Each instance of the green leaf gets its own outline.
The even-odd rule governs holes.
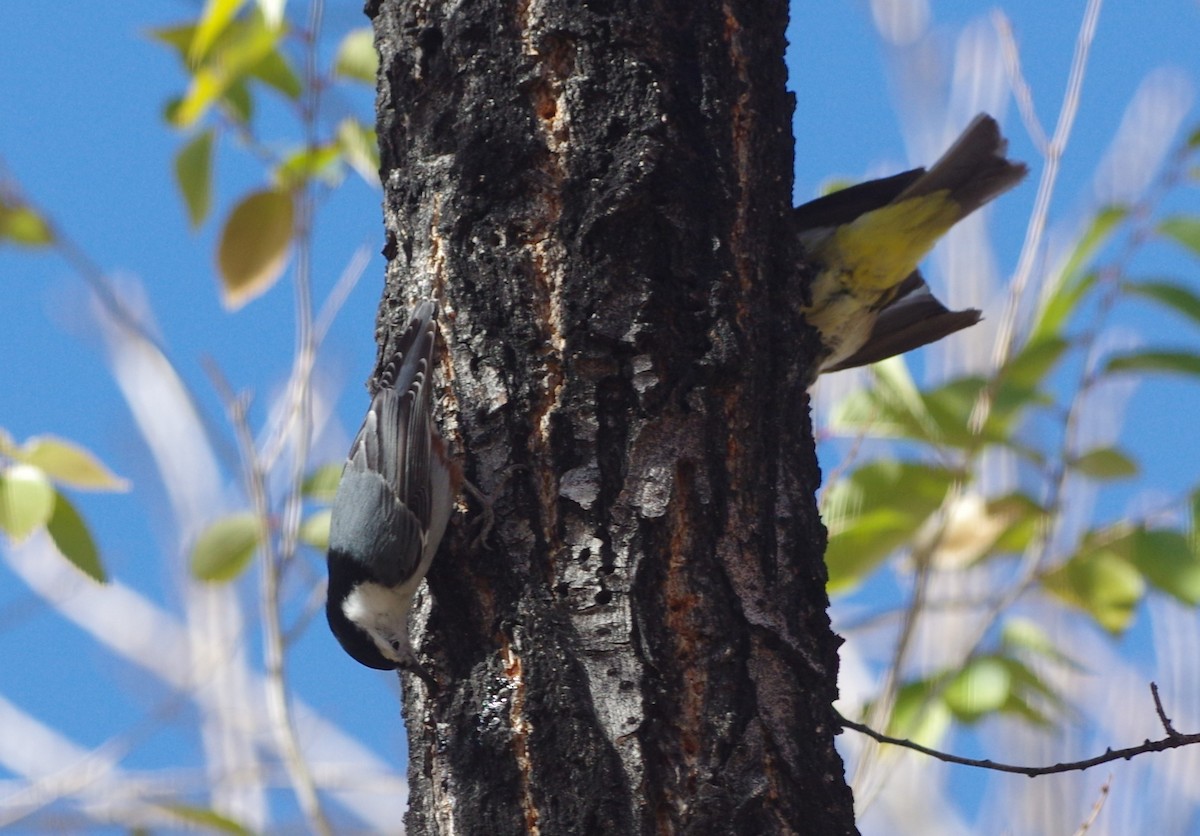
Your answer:
[[[956,472],[942,467],[914,462],[885,459],[872,462],[858,468],[829,488],[822,504],[826,523],[835,536],[848,527],[854,525],[857,517],[873,511],[893,511],[923,519],[940,506],[947,492],[957,478]]]
[[[223,101],[228,90],[262,68],[271,83],[270,56],[276,48],[280,32],[266,27],[257,15],[245,21],[235,21],[221,36],[220,40],[205,57],[204,62],[195,67],[188,90],[174,115],[175,125],[188,128],[205,115],[210,107],[217,101]]]
[[[379,63],[378,55],[374,43],[374,35],[370,26],[351,30],[343,39],[338,49],[334,64],[334,76],[361,81],[374,87]]]
[[[859,468],[831,487],[823,499],[822,512],[830,532],[826,556],[830,593],[843,591],[861,581],[894,550],[913,540],[926,519],[940,507],[957,476],[954,472],[943,468],[911,462],[880,460]]]
[[[1138,465],[1126,455],[1113,447],[1093,449],[1068,462],[1068,466],[1091,478],[1099,480],[1110,480],[1126,478],[1138,475]]]
[[[280,188],[285,189],[298,188],[310,180],[319,179],[332,184],[338,180],[340,173],[338,165],[341,159],[341,152],[337,145],[300,150],[288,155],[273,173],[273,178]]]
[[[378,188],[380,184],[378,172],[380,164],[377,136],[374,130],[368,128],[356,119],[346,118],[338,124],[336,139],[341,148],[346,161],[369,185]]]
[[[1082,272],[1085,265],[1089,263],[1095,254],[1104,246],[1130,213],[1129,207],[1121,205],[1110,205],[1098,211],[1076,245],[1066,262],[1062,271],[1064,278],[1071,278]]]
[[[258,520],[253,513],[246,511],[227,516],[213,522],[199,537],[193,549],[190,563],[193,576],[200,580],[214,582],[227,582],[236,579],[248,566],[260,542],[260,529]]]
[[[127,481],[113,474],[89,451],[73,443],[54,436],[47,435],[29,438],[22,446],[18,457],[23,461],[38,468],[54,481],[83,489],[102,491],[126,491],[129,486]]]
[[[1006,620],[1001,632],[1001,646],[1006,649],[1018,652],[1024,652],[1048,659],[1077,671],[1083,671],[1083,666],[1053,643],[1046,632],[1034,621],[1021,617],[1013,617]]]
[[[1009,446],[1017,450],[1012,426],[1022,415],[1023,409],[1048,404],[1048,396],[1031,387],[1021,387],[1010,381],[1003,382],[995,392],[987,421],[982,428],[973,429],[973,416],[980,398],[989,383],[985,378],[971,376],[949,381],[942,386],[923,395],[927,411],[938,428],[937,443],[973,452],[987,443]]]
[[[1169,351],[1137,351],[1109,358],[1104,369],[1106,373],[1121,372],[1169,372],[1196,376],[1200,375],[1200,355],[1191,352]]]
[[[1200,322],[1200,296],[1185,286],[1177,283],[1161,281],[1142,281],[1140,282],[1124,282],[1121,287],[1127,293],[1156,301],[1196,322]]]
[[[222,97],[221,102],[223,112],[236,122],[246,126],[252,119],[254,112],[254,101],[244,80],[239,79],[229,85]]]
[[[1028,547],[1050,516],[1042,506],[1026,494],[1015,492],[988,502],[988,513],[993,516],[1001,517],[1009,521],[1009,525],[993,544],[992,554],[1021,553]]]
[[[1011,429],[1011,424],[1021,416],[1021,409],[1050,403],[1050,398],[1040,391],[1018,387],[1012,381],[1002,385],[997,393],[988,421],[978,432],[972,430],[972,416],[980,396],[989,383],[982,376],[968,376],[952,380],[929,392],[919,392],[906,373],[894,373],[891,369],[904,369],[898,357],[871,366],[877,377],[877,385],[872,389],[859,392],[844,399],[835,406],[829,425],[835,432],[851,434],[868,434],[874,437],[906,438],[936,447],[951,447],[971,451],[987,443],[1002,444],[1017,449]]]
[[[184,65],[188,65],[187,58],[196,30],[196,26],[190,23],[150,29],[146,32],[151,38],[171,48]]]
[[[925,399],[912,380],[902,359],[896,356],[871,366],[876,385],[871,389],[860,392],[845,399],[836,406],[830,420],[830,426],[833,431],[851,434],[868,433],[876,437],[912,438],[936,444],[940,437],[939,429],[928,412]]]
[[[164,105],[162,113],[162,118],[171,126],[175,128],[182,127],[181,117],[183,104],[183,99],[180,95],[169,98]]]
[[[848,592],[864,580],[894,551],[914,538],[921,522],[906,514],[881,509],[876,511],[859,515],[852,526],[835,536],[829,538],[825,556],[828,573],[828,589],[830,595]]]
[[[177,183],[186,205],[190,224],[193,229],[201,225],[209,213],[211,204],[212,156],[214,131],[210,129],[199,132],[180,149],[175,161],[175,172]]]
[[[207,0],[189,46],[189,61],[194,67],[206,58],[210,49],[216,41],[227,29],[233,21],[245,0]]]
[[[1001,661],[993,657],[980,657],[973,660],[951,680],[943,692],[942,697],[947,706],[960,721],[971,723],[988,714],[999,711],[1009,699],[1012,688],[1012,678],[1009,668]]]
[[[1200,256],[1200,217],[1187,215],[1176,215],[1161,222],[1158,227],[1158,231],[1189,251],[1194,255]]]
[[[97,549],[85,522],[71,503],[61,492],[56,492],[54,510],[47,524],[47,530],[59,551],[68,561],[97,582],[106,584],[108,579]]]
[[[205,829],[232,834],[236,836],[252,836],[253,832],[234,820],[207,808],[180,804],[158,804],[157,806],[185,822]]]
[[[220,97],[227,86],[227,81],[221,74],[206,68],[200,68],[194,73],[187,92],[176,108],[172,108],[171,121],[176,127],[187,128],[195,124]]]
[[[283,54],[275,47],[269,51],[256,63],[247,70],[250,75],[294,101],[298,99],[303,91],[302,83]]]
[[[924,679],[904,684],[898,691],[888,726],[888,733],[928,746],[936,745],[949,728],[952,718],[951,712],[943,700],[937,696],[935,683],[931,680]]]
[[[288,261],[293,231],[293,202],[290,192],[271,189],[254,193],[243,199],[232,211],[223,228],[218,249],[218,266],[222,284],[222,301],[229,310],[236,310],[268,290],[281,275]]]
[[[1196,543],[1196,545],[1200,545],[1200,489],[1195,489],[1190,497],[1191,509],[1191,530],[1193,539]]]
[[[1074,310],[1094,284],[1097,277],[1095,271],[1085,269],[1099,250],[1105,245],[1129,214],[1129,210],[1126,206],[1113,205],[1098,211],[1078,241],[1061,269],[1051,281],[1050,292],[1043,295],[1043,306],[1036,315],[1030,334],[1030,342],[1035,342],[1044,337],[1060,335]]]
[[[1191,606],[1200,605],[1200,557],[1191,547],[1185,534],[1179,531],[1138,529],[1128,540],[1130,560],[1152,586]]]
[[[1095,284],[1098,274],[1094,271],[1090,271],[1070,280],[1064,280],[1057,291],[1043,296],[1044,306],[1037,315],[1030,336],[1030,342],[1040,341],[1044,338],[1061,335],[1076,308]]]
[[[55,236],[48,222],[30,206],[16,203],[0,194],[0,242],[7,241],[17,245],[33,248],[47,246],[55,243]]]
[[[1146,590],[1142,575],[1126,561],[1108,549],[1076,555],[1043,578],[1043,587],[1065,601],[1089,613],[1101,627],[1113,634],[1122,633],[1131,623],[1135,610]]]
[[[312,514],[302,522],[298,533],[301,541],[323,552],[328,550],[331,518],[331,509],[325,508]]]
[[[19,543],[46,524],[53,513],[56,493],[46,476],[39,468],[26,464],[16,464],[0,469],[0,527],[15,542]]]
[[[1004,713],[1016,715],[1037,726],[1046,726],[1050,724],[1050,719],[1045,712],[1033,705],[1032,698],[1036,697],[1039,703],[1048,703],[1057,709],[1062,708],[1066,702],[1032,670],[1020,660],[1001,656],[996,659],[1007,668],[1012,683],[1009,696],[1000,710]]]
[[[1047,375],[1070,345],[1069,341],[1059,336],[1043,335],[1037,339],[1027,342],[1016,355],[1007,362],[1001,372],[1005,382],[1014,386],[1033,390],[1042,383]]]
[[[311,473],[304,481],[301,488],[302,495],[315,500],[329,503],[333,501],[344,467],[344,463],[332,463],[321,466]]]

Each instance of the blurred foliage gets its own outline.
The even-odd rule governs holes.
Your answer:
[[[190,224],[196,230],[207,222],[212,211],[216,162],[221,145],[231,142],[263,161],[267,184],[235,199],[222,223],[215,255],[222,303],[234,311],[270,289],[286,271],[297,234],[297,194],[310,187],[337,188],[351,169],[372,187],[378,187],[378,150],[374,128],[356,117],[346,117],[329,127],[314,119],[313,95],[345,83],[374,90],[378,61],[370,28],[356,28],[343,35],[330,64],[311,79],[297,69],[291,54],[311,53],[311,33],[291,29],[283,14],[283,4],[275,1],[209,0],[195,20],[149,31],[149,36],[174,52],[185,74],[186,89],[166,103],[165,122],[184,136],[174,163],[175,182]],[[56,438],[35,438],[18,447],[0,430],[0,530],[17,542],[44,528],[67,559],[98,581],[107,577],[85,522],[57,485],[89,490],[126,490],[126,482],[114,476],[88,451]],[[192,547],[191,566],[194,577],[208,581],[229,581],[241,575],[262,543],[255,516],[246,510],[214,520]],[[0,244],[47,249],[67,248],[43,213],[6,183],[0,189]],[[320,473],[305,496],[319,504],[299,530],[300,541],[320,549],[328,540],[328,505],[340,471],[340,464]],[[256,119],[264,96],[273,96],[295,112],[296,131],[279,141],[260,138]]]
[[[222,300],[233,311],[270,289],[286,270],[297,230],[294,203],[296,192],[313,184],[336,188],[349,168],[374,187],[378,185],[379,152],[373,127],[354,117],[346,117],[330,129],[311,118],[310,96],[342,84],[359,85],[374,90],[378,61],[370,28],[354,29],[344,36],[330,65],[310,80],[297,70],[287,48],[292,40],[305,49],[308,33],[291,31],[288,22],[268,4],[210,2],[197,20],[149,31],[151,37],[175,53],[187,78],[187,89],[169,101],[164,110],[166,122],[185,136],[175,161],[175,181],[193,229],[204,225],[212,209],[214,171],[220,145],[231,138],[263,160],[269,183],[235,200],[222,222],[217,262]],[[261,138],[255,124],[264,96],[273,96],[295,111],[305,140],[297,146],[291,136],[276,142]]]
[[[928,390],[918,389],[900,357],[873,366],[872,385],[835,405],[830,422],[833,433],[861,440],[888,439],[903,456],[852,463],[821,497],[830,536],[827,554],[831,595],[850,594],[887,565],[921,585],[926,574],[996,570],[989,578],[1007,579],[975,606],[984,622],[975,644],[935,673],[912,676],[896,670],[889,731],[933,744],[953,721],[972,723],[990,715],[1009,714],[1035,724],[1047,724],[1067,703],[1033,671],[1031,657],[1073,667],[1068,654],[1012,612],[1016,603],[1030,596],[1069,608],[1116,638],[1130,627],[1147,595],[1165,595],[1191,606],[1200,605],[1200,537],[1196,537],[1200,481],[1173,502],[1139,519],[1090,523],[1077,533],[1063,522],[1063,510],[1071,484],[1090,483],[1097,488],[1140,474],[1137,457],[1114,445],[1080,449],[1073,431],[1096,388],[1115,377],[1167,373],[1200,378],[1200,349],[1177,344],[1103,353],[1095,338],[1114,305],[1148,302],[1183,324],[1179,336],[1200,336],[1200,300],[1193,277],[1140,277],[1126,273],[1134,255],[1146,247],[1173,246],[1200,257],[1200,216],[1175,214],[1159,219],[1154,212],[1168,194],[1197,180],[1198,130],[1180,148],[1151,205],[1105,207],[1090,218],[1026,325],[993,375],[958,377]],[[1018,464],[1020,490],[990,497],[981,477],[983,456],[1005,454]],[[905,619],[915,619],[927,602],[916,592],[906,603]],[[1038,431],[1048,419],[1060,421],[1061,433]]]
[[[0,530],[14,542],[20,542],[42,529],[49,534],[59,552],[71,563],[96,581],[105,582],[107,577],[94,542],[84,521],[59,486],[96,491],[126,491],[129,483],[115,475],[89,451],[71,442],[52,436],[33,437],[18,445],[6,431],[0,428]]]
[[[24,203],[17,196],[0,192],[0,244],[8,243],[31,248],[48,246],[54,242],[55,237],[49,223],[32,207]]]

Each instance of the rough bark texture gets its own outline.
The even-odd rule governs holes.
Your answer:
[[[791,302],[798,279],[787,231],[793,145],[783,59],[787,0],[409,0],[369,4],[382,57],[379,115],[389,271],[377,328],[383,347],[421,296],[442,300],[444,431],[475,483],[498,496],[489,550],[471,548],[462,518],[435,562],[414,625],[417,647],[443,684],[437,695],[405,678],[412,800],[406,824],[412,834],[852,833],[852,803],[833,744],[838,642],[826,617],[824,537],[813,498],[819,480],[804,388],[812,339]]]

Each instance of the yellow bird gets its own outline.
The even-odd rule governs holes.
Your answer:
[[[993,117],[980,113],[943,156],[928,169],[920,168],[846,188],[797,207],[793,215],[795,228],[813,271],[808,305],[802,308],[808,322],[819,331],[824,350],[818,369],[818,374],[864,365],[920,347],[980,321],[980,310],[950,311],[933,296],[916,267],[935,244],[956,223],[1020,182],[1027,173],[1026,165],[1005,158],[1007,143]]]

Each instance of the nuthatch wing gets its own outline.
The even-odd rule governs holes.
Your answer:
[[[861,183],[814,200],[793,210],[793,227],[815,270],[811,285],[811,302],[801,309],[809,323],[818,329],[825,350],[818,372],[830,372],[870,363],[920,347],[980,321],[979,310],[950,311],[930,293],[916,266],[943,234],[959,221],[1019,183],[1027,173],[1026,165],[1005,158],[1007,145],[994,118],[979,113],[948,151],[928,169],[918,168],[886,178]]]
[[[461,471],[448,458],[446,448],[432,420],[431,379],[437,328],[437,305],[428,300],[419,305],[382,374],[365,419],[351,447],[334,500],[329,539],[327,616],[332,632],[349,655],[367,667],[386,670],[401,668],[415,673],[434,688],[435,680],[417,661],[409,639],[407,621],[412,600],[441,542],[461,480]]]

